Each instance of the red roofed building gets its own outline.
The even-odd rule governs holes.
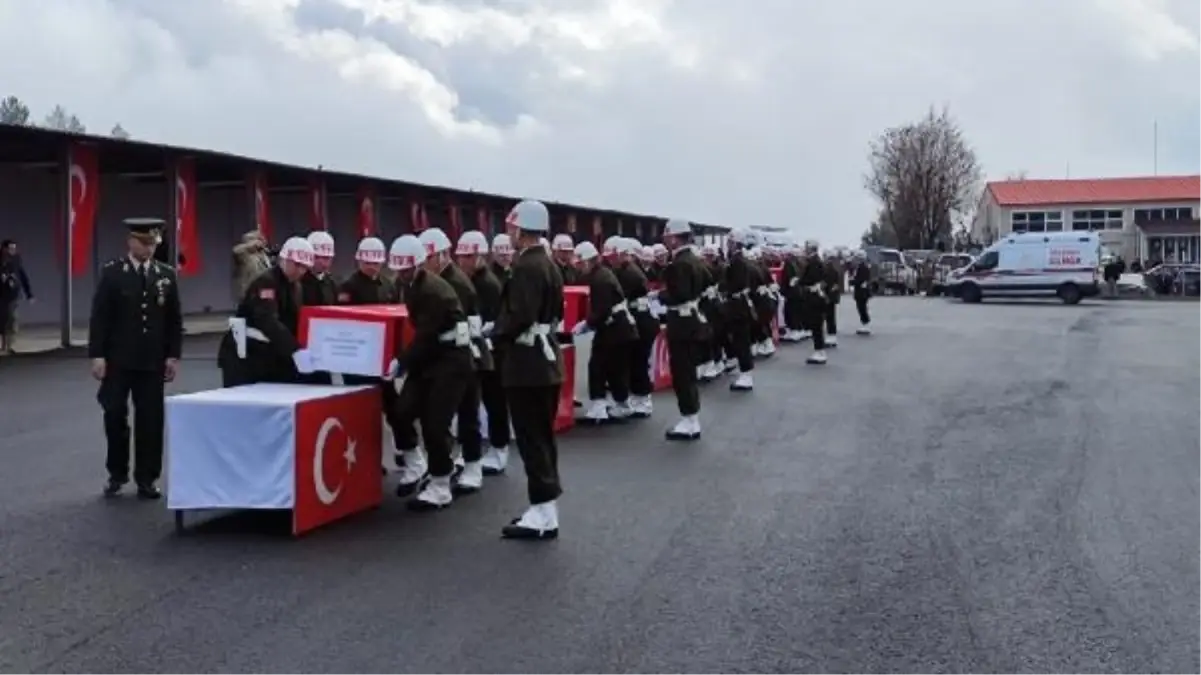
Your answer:
[[[1201,175],[1086,179],[1012,180],[988,183],[971,228],[973,240],[990,243],[1012,232],[1097,231],[1105,246],[1129,260],[1135,259],[1186,262],[1201,262]]]

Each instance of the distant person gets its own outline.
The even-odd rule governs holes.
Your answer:
[[[1103,276],[1106,286],[1106,293],[1108,297],[1112,298],[1117,296],[1117,283],[1121,276],[1122,272],[1122,266],[1120,263],[1120,259],[1115,257],[1106,262],[1103,269]]]
[[[234,273],[233,296],[235,304],[241,302],[250,284],[271,267],[272,263],[267,240],[258,230],[251,230],[243,235],[241,242],[234,246],[232,250],[234,261]]]
[[[16,242],[12,240],[4,240],[0,245],[0,355],[7,355],[13,352],[18,327],[17,312],[22,292],[31,303],[35,301],[27,274],[23,266]]]

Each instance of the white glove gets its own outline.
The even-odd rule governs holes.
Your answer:
[[[574,326],[572,330],[572,334],[578,336],[586,333],[591,331],[586,321],[580,321]]]
[[[564,320],[560,320],[556,327],[556,333],[562,333],[566,331]]]
[[[310,374],[316,371],[315,359],[312,352],[306,348],[302,348],[293,353],[292,358],[298,372],[302,374]]]
[[[382,378],[386,381],[391,381],[395,379],[399,373],[400,367],[398,360],[393,358]]]
[[[494,322],[489,321],[485,323],[481,326],[480,332],[483,337],[490,337],[494,329]]]

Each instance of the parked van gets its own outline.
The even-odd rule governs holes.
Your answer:
[[[1011,234],[987,248],[967,266],[953,272],[948,282],[949,294],[958,296],[966,302],[979,302],[985,297],[1032,297],[1057,296],[1066,304],[1077,304],[1082,298],[1097,296],[1100,290],[1098,271],[1101,254],[1101,242],[1097,233],[1085,232]]]

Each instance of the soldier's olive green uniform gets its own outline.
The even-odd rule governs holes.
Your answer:
[[[700,300],[709,282],[704,263],[696,254],[693,246],[684,246],[673,253],[671,261],[663,271],[664,287],[658,297],[667,310],[666,322],[671,376],[679,410],[682,416],[696,415],[700,409],[700,399],[696,368],[710,334],[707,320],[700,310]]]
[[[535,505],[555,500],[562,492],[558,470],[558,456],[554,425],[564,368],[554,330],[563,316],[563,282],[558,270],[542,246],[531,246],[517,255],[510,270],[511,274],[503,289],[500,312],[493,334],[493,342],[505,351],[501,374],[506,393],[517,444],[526,471],[530,503]]]
[[[851,283],[853,290],[853,296],[861,325],[866,328],[870,323],[870,317],[868,309],[868,302],[870,295],[871,270],[868,261],[858,261],[853,269]]]
[[[491,447],[498,448],[508,447],[510,439],[509,413],[501,377],[501,371],[503,367],[504,351],[501,346],[489,339],[486,346],[490,348],[493,360],[493,368],[478,372],[482,402],[488,417],[488,439]],[[490,268],[485,265],[477,268],[471,276],[471,281],[476,292],[479,316],[484,324],[495,324],[500,312],[502,289],[502,285]]]
[[[102,409],[107,449],[106,465],[111,483],[122,484],[130,479],[130,437],[128,401],[132,400],[134,411],[134,481],[141,488],[152,488],[161,475],[164,426],[164,378],[167,359],[180,359],[183,333],[182,317],[176,274],[168,265],[152,260],[140,263],[127,257],[107,262],[101,270],[92,300],[88,352],[90,359],[105,359],[105,373],[96,396]]]
[[[297,340],[300,306],[300,287],[286,278],[279,267],[275,266],[256,277],[248,286],[235,312],[235,317],[245,319],[247,327],[246,358],[239,358],[232,334],[227,332],[222,339],[218,351],[218,365],[222,372],[222,385],[228,387],[263,382],[296,383],[302,380],[293,363],[293,355],[300,347]]]
[[[786,328],[791,331],[798,331],[802,329],[800,317],[801,313],[799,308],[801,297],[800,277],[801,265],[799,259],[794,255],[788,255],[784,261],[781,279],[781,291],[784,298],[784,318]]]
[[[770,295],[771,276],[763,260],[749,262],[751,287],[750,295],[754,311],[751,327],[751,340],[755,343],[760,343],[770,338],[770,319],[774,314],[775,304]]]
[[[587,283],[577,269],[570,264],[564,264],[556,261],[555,264],[563,280],[565,286],[570,285],[582,285]]]
[[[632,395],[640,397],[650,396],[653,392],[653,383],[650,377],[650,360],[655,340],[660,330],[660,321],[652,314],[648,296],[649,292],[648,281],[643,271],[635,262],[627,261],[616,267],[615,272],[630,311],[634,319],[637,332],[637,339],[629,349],[628,358],[629,390]]]
[[[420,421],[422,440],[428,460],[429,474],[434,477],[448,477],[453,473],[452,447],[450,426],[468,383],[474,380],[474,367],[466,316],[454,288],[445,279],[418,269],[412,282],[404,288],[409,320],[413,329],[412,339],[403,355],[403,367],[406,375],[398,399],[398,425],[393,431],[401,436],[396,448],[403,452],[417,448],[417,437],[412,432],[415,422]]]
[[[812,333],[813,346],[816,351],[824,350],[826,346],[824,337],[826,301],[822,287],[825,280],[825,267],[819,258],[814,256],[804,258],[801,262],[800,282],[801,292],[800,308],[802,324],[804,328]]]
[[[610,392],[615,402],[621,404],[628,400],[630,393],[629,367],[630,353],[639,336],[621,285],[612,269],[604,265],[599,265],[579,279],[589,285],[589,311],[585,321],[595,333],[588,365],[588,387],[590,400],[597,401],[605,398],[606,391]]]
[[[710,337],[702,360],[715,362],[719,364],[724,361],[724,348],[726,341],[726,330],[721,296],[722,290],[723,271],[720,261],[703,259],[703,261],[709,280],[708,285],[702,297],[701,308],[710,325]]]
[[[837,261],[829,260],[823,262],[824,278],[826,297],[824,313],[826,336],[837,336],[838,331],[837,324],[837,310],[843,289],[843,274],[841,264]]]
[[[338,281],[328,272],[319,276],[310,270],[300,280],[301,306],[325,306],[337,304],[337,297],[339,289]],[[299,380],[303,383],[328,385],[332,383],[331,373],[318,371],[313,373],[299,375]]]
[[[466,318],[470,337],[474,368],[477,374],[464,383],[463,391],[457,411],[457,431],[464,462],[478,462],[482,456],[482,445],[479,414],[481,402],[481,393],[478,373],[494,370],[493,357],[487,341],[481,333],[483,322],[480,315],[476,291],[472,282],[457,265],[447,264],[440,276],[450,284],[458,298]]]
[[[751,372],[754,367],[751,349],[754,322],[756,314],[752,298],[754,273],[752,265],[740,252],[732,256],[725,269],[725,290],[724,315],[729,336],[730,356],[738,361],[739,372]]]

